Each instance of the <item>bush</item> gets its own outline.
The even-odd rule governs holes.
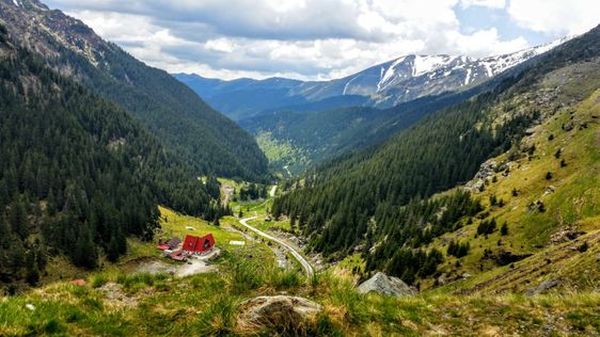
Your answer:
[[[506,236],[508,233],[508,227],[506,221],[501,227],[500,232],[502,236]]]
[[[477,232],[478,235],[487,235],[493,233],[496,229],[496,221],[497,220],[493,219],[489,221],[483,221],[478,225]]]
[[[199,336],[228,336],[233,335],[233,330],[235,326],[235,313],[237,305],[233,297],[226,294],[224,294],[217,299],[216,303],[211,303],[199,316],[197,321],[198,329]]]
[[[586,242],[588,241],[584,242],[578,247],[578,251],[582,253],[587,251],[589,247],[588,243]]]
[[[304,279],[297,271],[293,270],[283,270],[279,268],[274,268],[273,272],[270,273],[270,277],[269,284],[274,288],[278,290],[282,290],[287,289],[296,288],[300,286],[304,283]]]
[[[452,240],[449,244],[447,249],[447,253],[458,258],[459,258],[463,257],[467,255],[470,248],[470,246],[468,242],[462,243]]]

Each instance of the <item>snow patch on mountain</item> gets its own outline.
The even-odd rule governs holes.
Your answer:
[[[386,71],[384,67],[382,67],[382,71],[381,73],[382,75],[380,80],[377,84],[377,91],[379,91],[384,87],[386,83],[396,75],[396,67],[400,64],[405,61],[407,57],[405,56],[397,59],[391,64],[387,70]]]
[[[350,84],[361,75],[358,75],[354,77],[348,81],[345,85],[343,90],[342,95],[346,95],[347,90]]]
[[[443,67],[457,58],[455,58],[445,55],[423,56],[416,55],[414,59],[413,64],[413,75],[414,77],[422,75],[436,70]]]
[[[468,67],[466,76],[465,78],[464,85],[468,85],[470,82],[472,70],[473,69],[469,68]]]

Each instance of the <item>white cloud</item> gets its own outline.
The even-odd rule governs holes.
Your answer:
[[[596,0],[511,0],[508,8],[508,12],[516,23],[522,27],[544,33],[558,35],[567,34],[571,35],[583,33],[592,28],[600,23],[600,3]]]
[[[207,76],[230,78],[245,76],[261,78],[272,76],[284,76],[305,79],[325,79],[345,76],[373,65],[407,54],[464,54],[476,57],[509,52],[528,47],[528,42],[522,37],[505,40],[496,28],[476,29],[465,33],[455,13],[455,6],[481,6],[503,8],[506,0],[227,0],[145,0],[52,0],[50,5],[68,10],[70,14],[82,19],[103,37],[118,43],[135,56],[152,65],[173,72],[194,72]],[[538,19],[529,17],[530,22],[516,15],[524,10],[523,3],[543,0],[512,0],[510,4],[511,14],[519,24],[537,27]]]
[[[460,1],[462,8],[466,8],[474,6],[486,7],[498,9],[502,9],[505,8],[506,4],[506,0],[462,0]]]
[[[226,38],[216,38],[218,39],[213,39],[209,40],[204,43],[204,47],[208,50],[211,50],[219,52],[228,53],[233,52],[236,48],[236,46],[230,39]]]

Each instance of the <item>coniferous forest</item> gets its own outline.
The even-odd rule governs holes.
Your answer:
[[[58,73],[65,74],[92,92],[113,102],[130,114],[139,124],[158,137],[165,147],[174,152],[196,171],[198,175],[214,175],[251,180],[267,180],[267,160],[252,137],[233,122],[210,107],[191,90],[164,71],[148,66],[130,55],[115,44],[104,41],[82,22],[66,15],[60,11],[46,10],[44,4],[30,5],[26,3],[28,9],[11,12],[8,6],[2,16],[6,22],[11,39],[18,45],[37,46],[29,50],[43,57],[47,64]],[[33,26],[30,21],[41,21]],[[50,31],[41,27],[49,27]]]
[[[228,211],[222,208],[195,177],[193,171],[144,130],[121,109],[112,103],[96,96],[72,81],[56,74],[39,59],[25,50],[15,47],[6,35],[6,31],[3,26],[0,32],[0,133],[0,264],[0,281],[5,282],[22,279],[34,284],[43,270],[49,255],[61,253],[69,257],[75,265],[94,268],[100,254],[106,254],[108,259],[114,261],[127,250],[126,236],[133,235],[150,240],[157,225],[158,213],[157,204],[163,204],[185,213],[202,216],[207,219],[217,218]]]

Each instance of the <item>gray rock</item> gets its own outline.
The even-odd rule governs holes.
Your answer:
[[[261,330],[265,328],[270,329],[276,329],[285,328],[285,334],[294,335],[312,321],[322,309],[322,306],[305,298],[285,295],[278,295],[276,296],[259,296],[243,302],[240,306],[240,314],[238,317],[238,327],[243,330],[248,331]]]
[[[544,281],[534,288],[530,288],[530,289],[526,291],[526,295],[531,296],[545,293],[546,292],[550,289],[555,287],[560,284],[560,281],[556,279],[550,279],[552,280],[548,280]]]
[[[386,295],[399,297],[402,296],[410,296],[415,294],[415,291],[411,288],[408,285],[398,278],[388,276],[384,273],[378,272],[372,277],[358,286],[358,292],[362,294],[373,292]]]

